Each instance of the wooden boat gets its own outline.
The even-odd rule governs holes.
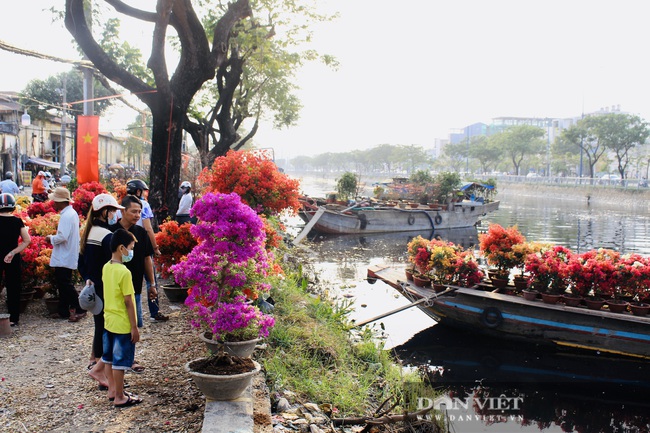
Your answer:
[[[650,359],[650,318],[634,316],[629,313],[615,313],[604,310],[591,310],[581,307],[571,307],[560,304],[545,304],[538,300],[529,301],[517,296],[502,294],[488,286],[488,291],[479,287],[467,288],[451,287],[437,295],[432,289],[417,287],[406,281],[403,270],[381,266],[373,266],[368,269],[368,278],[381,280],[393,287],[413,302],[419,302],[418,307],[440,324],[469,330],[500,338],[519,339],[560,346]]]
[[[424,205],[406,208],[392,207],[384,205],[363,205],[345,206],[337,204],[313,205],[306,207],[299,213],[305,222],[310,222],[318,212],[319,216],[312,229],[322,233],[337,234],[355,234],[418,231],[472,227],[476,225],[481,217],[499,208],[499,201],[487,202],[465,200],[443,209],[434,209]]]

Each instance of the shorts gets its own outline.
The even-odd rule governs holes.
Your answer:
[[[104,330],[103,337],[103,350],[102,361],[106,364],[112,365],[112,370],[127,370],[131,368],[134,362],[135,348],[135,344],[131,340],[131,334],[116,334],[106,330]]]

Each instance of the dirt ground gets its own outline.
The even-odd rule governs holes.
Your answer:
[[[49,318],[43,300],[32,300],[10,337],[0,337],[0,432],[201,432],[205,400],[183,368],[189,360],[204,356],[206,352],[195,331],[190,328],[186,319],[187,309],[179,304],[171,304],[160,294],[161,312],[171,317],[166,323],[148,323],[148,308],[143,306],[145,322],[141,332],[141,340],[136,346],[136,359],[146,370],[140,374],[130,372],[125,376],[130,390],[144,399],[143,404],[118,410],[108,401],[107,392],[98,390],[97,383],[88,376],[87,367],[92,344],[93,322],[91,315],[75,324],[65,320]],[[0,298],[0,313],[6,312],[4,293]],[[256,420],[269,421],[270,415],[256,415]],[[268,398],[257,389],[254,396],[259,399]]]

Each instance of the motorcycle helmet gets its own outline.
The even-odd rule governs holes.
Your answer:
[[[10,210],[14,210],[16,205],[16,203],[15,199],[13,195],[9,193],[3,193],[1,194],[0,195],[0,211],[9,209]]]
[[[143,181],[139,179],[131,179],[126,183],[127,194],[132,195],[136,195],[138,189],[139,190],[149,190],[147,184]]]

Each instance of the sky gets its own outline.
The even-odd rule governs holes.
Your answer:
[[[304,106],[297,126],[277,131],[264,124],[254,140],[259,147],[273,147],[276,158],[373,148],[380,144],[413,144],[431,148],[436,138],[445,138],[455,130],[476,122],[489,123],[492,118],[504,116],[574,117],[618,104],[622,110],[650,120],[650,88],[645,59],[649,42],[647,27],[650,3],[636,0],[605,1],[599,0],[403,0],[399,2],[383,0],[319,0],[319,7],[341,13],[335,22],[319,24],[314,30],[314,49],[336,56],[341,65],[336,71],[319,64],[308,64],[296,73],[296,82],[301,88],[298,95]],[[31,0],[6,10],[0,33],[0,39],[11,44],[57,56],[79,58],[62,23],[51,24],[51,13],[41,11],[53,5],[63,5],[65,0]],[[20,90],[31,80],[67,70],[69,66],[41,60],[34,60],[0,51],[0,90]],[[128,111],[103,118],[100,123],[102,131],[122,128],[136,114]],[[129,41],[140,42],[145,51],[151,36],[142,26],[128,25],[122,30],[129,33]],[[148,0],[131,4],[152,4]]]

